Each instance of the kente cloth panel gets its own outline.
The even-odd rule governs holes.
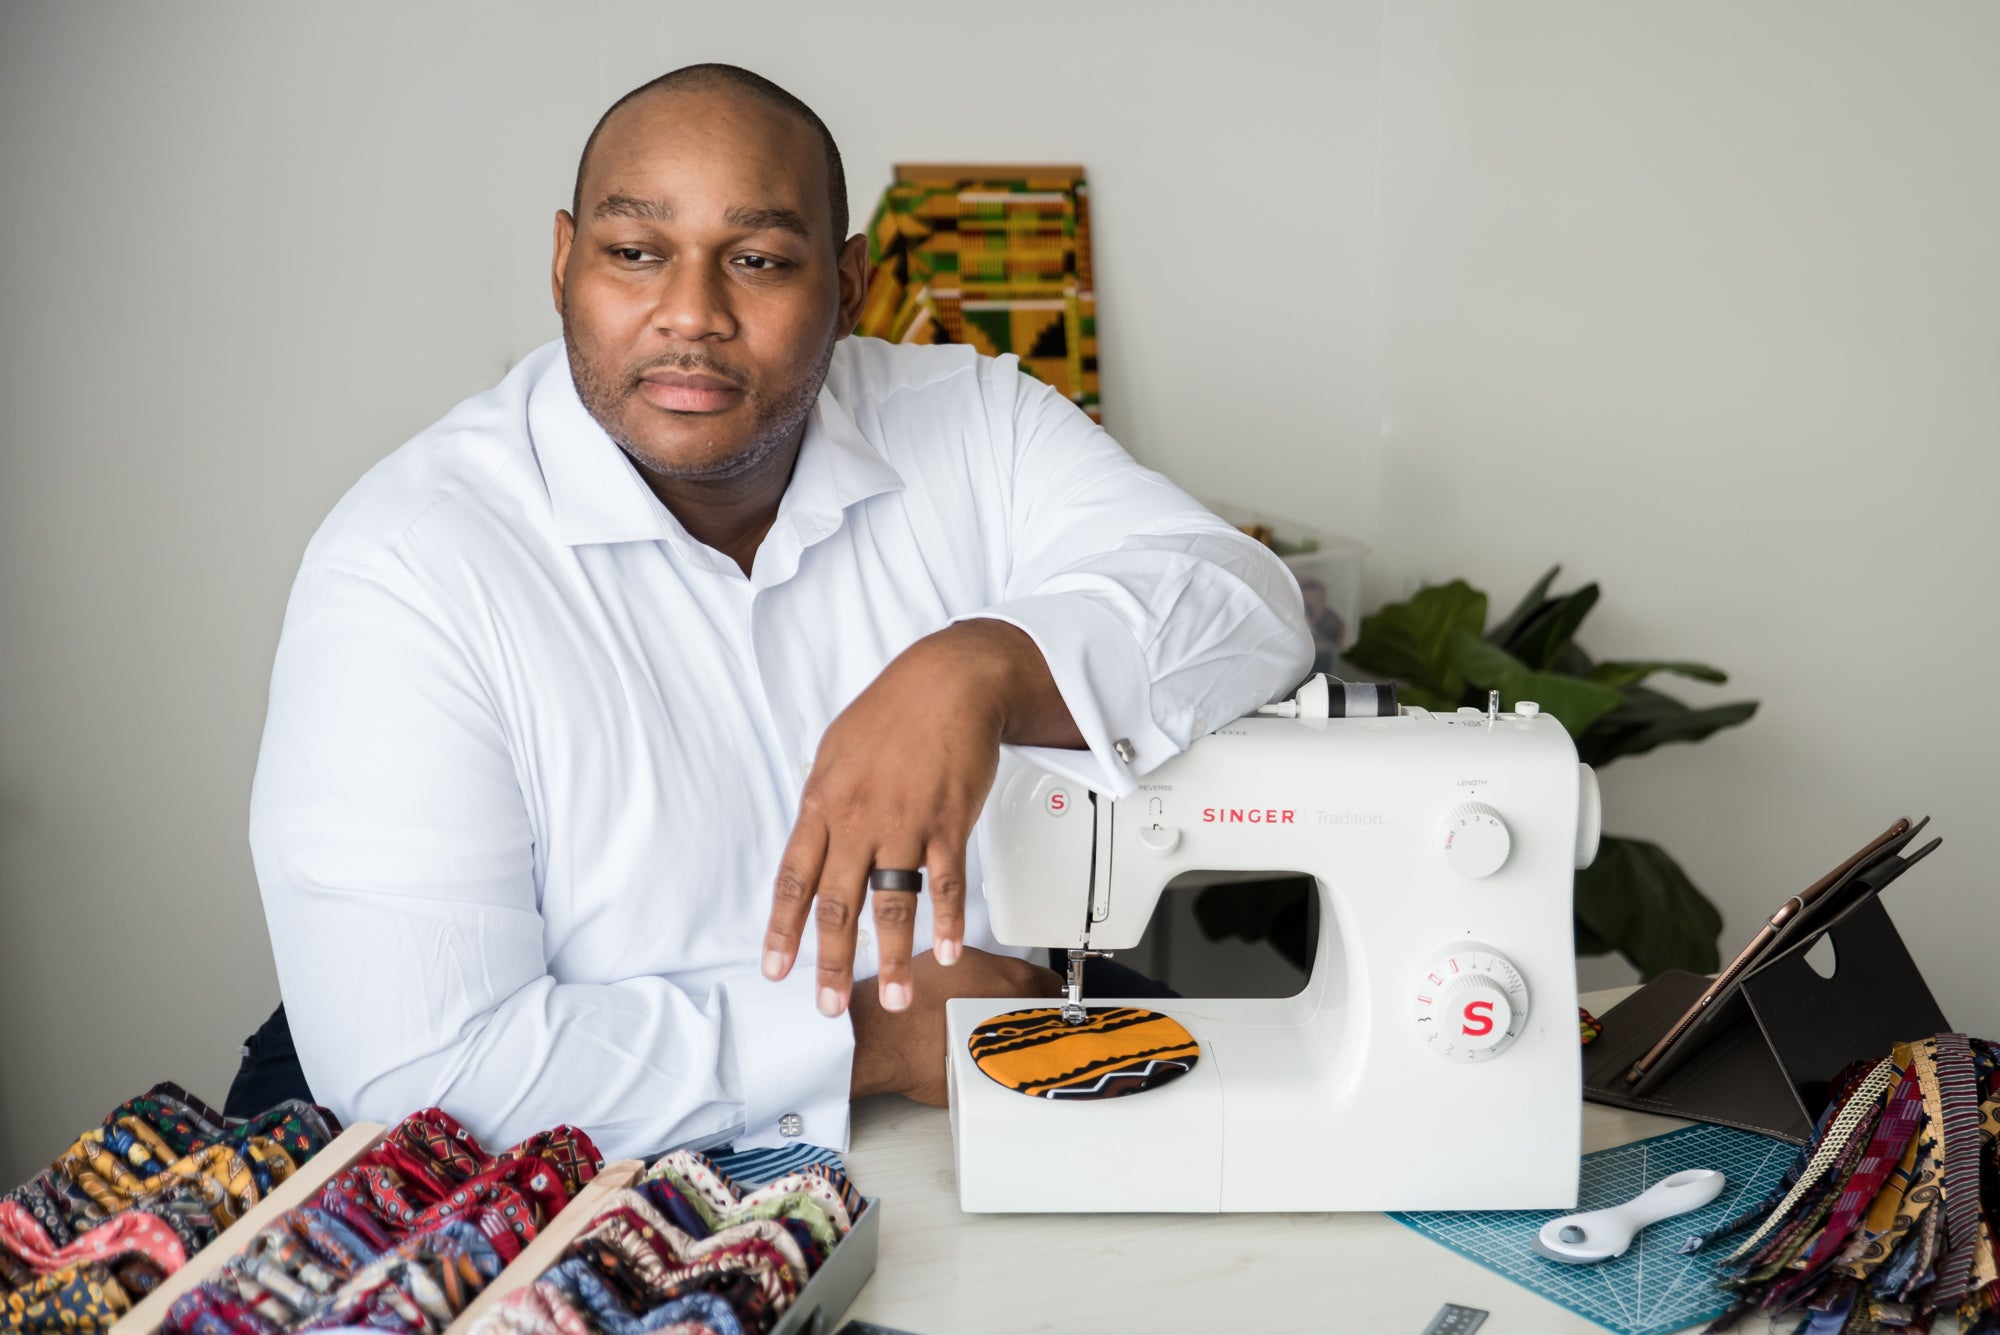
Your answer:
[[[985,355],[1015,354],[1023,370],[1056,388],[1093,418],[1101,421],[1088,188],[1080,167],[901,166],[868,225],[871,272],[867,301],[855,332],[895,342],[969,344]]]

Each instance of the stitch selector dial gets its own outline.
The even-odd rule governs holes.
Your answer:
[[[1467,801],[1452,807],[1439,822],[1438,835],[1446,862],[1456,872],[1470,879],[1479,879],[1492,875],[1504,865],[1511,851],[1511,835],[1499,812],[1485,802]]]
[[[1461,942],[1429,968],[1414,988],[1414,1014],[1417,1032],[1432,1052],[1449,1060],[1468,1063],[1488,1060],[1507,1049],[1523,1030],[1529,1011],[1528,991],[1520,973],[1503,954],[1477,942]]]

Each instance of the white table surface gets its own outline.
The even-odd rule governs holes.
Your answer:
[[[884,1201],[878,1267],[846,1316],[921,1335],[974,1335],[1039,1331],[1115,1335],[1142,1332],[1286,1329],[1419,1335],[1446,1301],[1489,1311],[1478,1335],[1602,1335],[1604,1329],[1378,1214],[1090,1215],[968,1215],[958,1208],[948,1112],[885,1096],[856,1104],[847,1165],[859,1189]],[[1583,1151],[1591,1152],[1674,1130],[1689,1122],[1584,1103]],[[1600,1015],[1631,989],[1585,994],[1584,1007]],[[1739,1324],[1742,1335],[1764,1335],[1779,1328],[1757,1317]]]

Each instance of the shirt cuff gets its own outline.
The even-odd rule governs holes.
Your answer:
[[[1089,751],[1040,747],[1017,747],[1022,756],[1045,770],[1117,799],[1134,790],[1136,779],[1186,749],[1160,728],[1151,713],[1152,678],[1144,653],[1125,621],[1086,597],[1048,593],[1016,599],[953,620],[994,619],[1017,627],[1034,641]]]
[[[852,1025],[846,1015],[828,1019],[815,1008],[815,972],[809,963],[778,983],[756,975],[729,980],[718,987],[722,999],[723,1039],[719,1074],[725,1087],[741,1098],[745,1127],[734,1143],[740,1148],[774,1148],[804,1143],[844,1151],[849,1140],[849,1103],[854,1045]]]

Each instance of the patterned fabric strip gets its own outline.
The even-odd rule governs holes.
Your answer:
[[[547,1281],[537,1281],[502,1301],[481,1328],[491,1335],[594,1335],[592,1328],[566,1295]]]
[[[1733,1262],[1742,1258],[1787,1217],[1792,1209],[1838,1159],[1863,1117],[1883,1095],[1888,1085],[1891,1062],[1884,1058],[1875,1065],[1856,1087],[1842,1108],[1799,1180],[1773,1213],[1727,1260]]]
[[[132,1305],[120,1286],[96,1263],[82,1263],[42,1276],[21,1290],[0,1294],[0,1331],[17,1332],[61,1331],[83,1335],[108,1330]]]
[[[558,1264],[533,1285],[510,1295],[483,1319],[472,1335],[583,1335],[576,1326],[598,1335],[738,1335],[771,1329],[865,1204],[831,1151],[801,1147],[714,1159],[694,1151],[676,1151],[659,1159],[643,1182],[610,1198]],[[721,1165],[743,1168],[749,1191]]]
[[[1082,1024],[1068,1024],[1060,1008],[1046,1007],[1005,1013],[975,1026],[967,1042],[975,1064],[985,1075],[1007,1088],[1036,1098],[1101,1099],[1138,1094],[1182,1076],[1198,1062],[1199,1044],[1180,1023],[1160,1012],[1134,1007],[1093,1007]]]
[[[1691,1236],[1679,1249],[1682,1254],[1692,1254],[1721,1239],[1738,1233],[1770,1214],[1803,1173],[1806,1164],[1823,1141],[1836,1115],[1844,1104],[1846,1090],[1828,1101],[1815,1122],[1812,1132],[1779,1181],[1763,1199],[1740,1210],[1738,1214],[1703,1233]]]
[[[735,1184],[725,1176],[710,1170],[711,1166],[699,1153],[678,1151],[662,1158],[649,1173],[643,1185],[670,1187],[699,1217],[705,1233],[755,1218],[772,1218],[803,1213],[772,1205],[803,1197],[816,1203],[816,1211],[842,1236],[850,1229],[864,1202],[843,1173],[818,1164],[739,1196]]]
[[[1967,1036],[1949,1032],[1937,1037],[1937,1074],[1942,1107],[1942,1133],[1944,1164],[1944,1253],[1929,1305],[1933,1311],[1954,1308],[1964,1299],[1980,1239],[1980,1100]]]
[[[1904,1154],[1867,1209],[1864,1222],[1840,1263],[1843,1273],[1864,1277],[1900,1250],[1937,1194],[1942,1162],[1936,1136],[1935,1040],[1929,1038],[1910,1044],[1910,1070],[1916,1075],[1924,1102],[1918,1131],[1906,1148]]]
[[[582,1132],[559,1126],[498,1155],[488,1154],[455,1119],[435,1108],[407,1117],[382,1143],[325,1185],[316,1204],[287,1212],[206,1283],[174,1304],[165,1329],[185,1335],[265,1335],[324,1327],[366,1327],[409,1335],[436,1335],[570,1199],[567,1182],[596,1175],[596,1148]]]
[[[1791,1220],[1768,1239],[1758,1254],[1761,1266],[1753,1279],[1771,1281],[1762,1305],[1766,1311],[1788,1310],[1794,1297],[1820,1283],[1824,1277],[1806,1268],[1805,1255],[1821,1235],[1846,1186],[1865,1156],[1883,1111],[1878,1104],[1858,1124],[1842,1154]]]
[[[185,1264],[187,1254],[179,1238],[163,1221],[145,1211],[127,1211],[63,1247],[57,1248],[32,1214],[14,1202],[0,1201],[0,1246],[5,1246],[36,1272],[43,1275],[84,1261],[105,1261],[136,1254],[153,1262],[165,1274],[171,1274]]]
[[[1911,1067],[1912,1057],[1909,1045],[1898,1045],[1890,1059],[1894,1083],[1887,1107],[1870,1140],[1867,1151],[1844,1186],[1827,1226],[1805,1258],[1809,1267],[1823,1261],[1843,1245],[1896,1166],[1920,1124],[1922,1109],[1922,1087]]]
[[[1997,1198],[1987,1200],[1983,1214],[1980,1242],[1975,1255],[1971,1288],[1983,1292],[1987,1308],[2000,1312],[2000,1260],[1994,1247],[1994,1224],[2000,1217],[2000,1051],[1992,1044],[1981,1041],[1972,1045],[1977,1086],[1980,1091],[1980,1142],[1986,1147],[1987,1167],[1982,1183],[1993,1183]],[[1995,1315],[1995,1324],[2000,1326],[2000,1315]]]
[[[755,1189],[786,1175],[817,1165],[826,1167],[844,1175],[844,1165],[839,1155],[831,1149],[801,1143],[785,1147],[709,1153],[708,1157],[718,1172],[746,1189]]]

